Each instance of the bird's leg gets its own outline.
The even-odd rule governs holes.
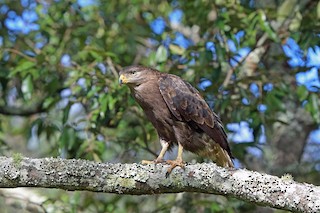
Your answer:
[[[168,176],[175,167],[179,166],[184,169],[185,166],[183,161],[182,159],[183,147],[179,142],[178,145],[178,154],[176,160],[168,160],[165,162],[171,165],[167,172],[166,176]]]
[[[160,141],[162,148],[158,156],[155,160],[151,161],[149,160],[142,160],[142,162],[140,163],[145,164],[155,164],[163,162],[163,158],[165,154],[169,147],[169,143],[162,139],[160,139]]]

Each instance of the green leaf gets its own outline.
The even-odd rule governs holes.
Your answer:
[[[74,145],[76,141],[76,133],[74,129],[69,127],[65,127],[60,137],[60,149],[62,149],[71,150]]]
[[[307,111],[309,111],[313,119],[319,124],[320,124],[320,100],[317,94],[315,93],[314,93],[309,96],[308,103],[307,102],[306,107]]]
[[[103,58],[100,53],[94,50],[90,50],[89,52],[92,57],[96,59],[94,60],[101,61],[103,60]]]
[[[280,22],[281,22],[287,18],[288,16],[292,14],[295,6],[296,6],[296,1],[298,0],[285,0],[278,9],[277,14],[278,12],[277,16],[277,20]]]
[[[27,75],[27,77],[23,80],[22,84],[21,89],[23,93],[24,97],[26,100],[30,100],[32,96],[33,91],[34,87],[33,89],[33,83],[31,75]]]
[[[100,108],[100,115],[103,119],[105,116],[105,114],[107,110],[108,102],[109,101],[110,101],[107,95],[106,94],[102,94],[102,96],[101,94],[99,98]],[[109,108],[112,110],[114,108],[110,106],[110,105],[109,103]]]
[[[300,85],[297,89],[297,94],[300,101],[302,101],[306,100],[307,96],[308,98],[309,93],[307,89],[303,84],[301,87]]]
[[[47,97],[43,103],[43,107],[45,108],[49,108],[51,106],[55,103],[55,98],[53,97]]]
[[[118,56],[118,55],[112,52],[104,52],[104,56],[109,56],[115,58],[119,57]]]
[[[85,154],[86,150],[89,146],[89,142],[86,140],[82,142],[79,148],[77,153],[76,154],[77,157],[80,157],[84,152]]]
[[[157,49],[156,56],[156,61],[160,63],[164,62],[166,61],[168,56],[168,52],[166,48],[162,45]]]
[[[71,106],[69,103],[64,109],[63,112],[63,114],[62,121],[64,125],[66,123],[68,119]]]
[[[265,100],[266,102],[267,108],[268,106],[268,111],[275,111],[280,110],[278,111],[284,110],[284,104],[282,98],[283,97],[277,97],[277,94],[278,92],[274,90],[272,92],[268,94]]]
[[[16,74],[27,70],[34,66],[35,66],[35,62],[33,62],[26,60],[21,60],[17,67],[14,68],[10,73],[9,77],[12,77],[16,75]]]
[[[183,55],[185,51],[185,49],[177,45],[171,44],[169,46],[170,51],[174,54],[181,55]]]
[[[266,14],[262,11],[259,11],[259,20],[260,26],[262,29],[263,30],[268,34],[269,38],[270,38],[275,41],[278,41],[277,33],[273,30],[268,21],[266,18]]]

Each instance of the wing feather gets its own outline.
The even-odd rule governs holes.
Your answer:
[[[200,128],[224,149],[228,152],[231,158],[232,156],[230,149],[228,145],[226,132],[225,132],[221,121],[217,115],[211,110],[205,100],[203,99],[198,90],[195,89],[192,85],[175,75],[166,74],[159,77],[159,88],[163,98],[173,115],[179,120],[193,123],[192,126],[196,126],[196,128]]]

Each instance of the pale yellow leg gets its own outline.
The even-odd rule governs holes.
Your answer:
[[[179,143],[178,150],[178,154],[176,160],[168,160],[165,162],[171,165],[167,172],[167,177],[175,167],[180,166],[182,168],[186,167],[185,166],[184,163],[182,159],[183,150],[183,146]]]
[[[163,162],[163,158],[165,154],[169,147],[169,143],[163,140],[160,140],[160,141],[162,148],[158,156],[155,160],[152,161],[148,160],[142,160],[142,162],[140,163],[145,164],[150,164],[159,163]]]

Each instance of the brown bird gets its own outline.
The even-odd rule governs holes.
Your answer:
[[[184,168],[184,163],[182,159],[182,154],[184,149],[210,159],[217,163],[217,165],[225,167],[234,167],[231,157],[233,159],[227,140],[227,136],[220,119],[210,108],[197,89],[187,82],[175,75],[160,72],[154,69],[141,66],[129,66],[120,71],[119,83],[128,85],[134,98],[139,104],[157,131],[162,148],[158,157],[153,161],[142,161],[142,163],[158,163],[163,162],[163,158],[167,150],[170,150],[174,145],[178,145],[178,152],[176,160],[171,160],[165,161],[172,166],[168,170],[168,175],[177,166]]]

